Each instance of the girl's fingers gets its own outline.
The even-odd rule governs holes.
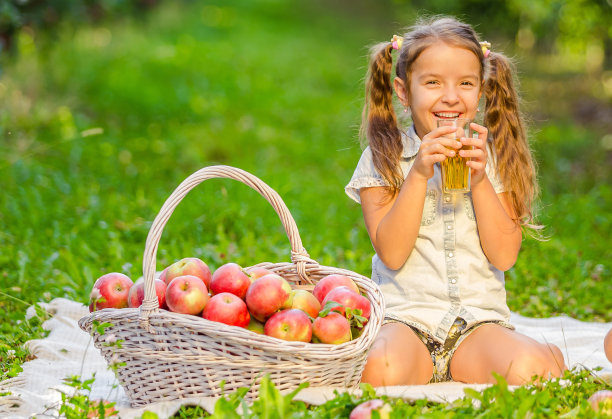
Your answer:
[[[466,165],[475,171],[484,171],[485,168],[485,164],[481,162],[474,160],[470,160],[466,162]]]
[[[455,132],[453,131],[456,130],[452,127],[443,126],[445,127],[439,127],[433,130],[424,136],[421,143],[426,144],[432,142],[443,142],[447,145],[452,147],[454,142],[458,142],[458,140],[451,137],[445,137],[448,135]]]
[[[471,146],[479,149],[483,149],[485,145],[485,143],[482,139],[478,138],[473,138],[463,137],[459,140],[463,146]]]
[[[472,122],[469,127],[478,133],[478,138],[486,142],[486,141],[488,137],[488,129],[485,127]]]
[[[446,147],[440,143],[434,143],[425,148],[425,153],[431,155],[439,154],[445,156],[452,157],[458,152],[454,149]]]
[[[463,149],[459,151],[459,155],[462,157],[476,159],[482,159],[486,156],[482,149],[475,148],[473,149]]]
[[[468,158],[486,161],[487,159],[487,151],[485,145],[486,144],[482,139],[478,138],[461,138],[462,145],[468,147],[467,149],[462,149],[459,153],[460,156]]]
[[[438,127],[434,129],[423,137],[423,141],[430,139],[438,138],[444,135],[452,133],[455,131],[455,128],[451,126],[445,126],[441,127]]]
[[[451,148],[457,149],[461,148],[463,144],[462,143],[459,139],[453,139],[441,137],[437,139],[437,143],[441,144],[446,147]]]
[[[436,163],[442,162],[442,161],[446,160],[447,156],[443,154],[432,154],[428,156],[427,155],[426,161],[427,159],[430,163],[432,165]]]

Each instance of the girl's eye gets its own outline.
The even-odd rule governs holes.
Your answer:
[[[426,82],[427,85],[431,85],[438,84],[438,81],[436,80],[431,80]]]
[[[468,81],[461,82],[461,85],[466,86],[471,86],[475,85],[471,82],[469,81]]]

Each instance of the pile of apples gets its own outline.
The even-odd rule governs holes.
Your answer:
[[[227,263],[212,272],[206,263],[197,258],[185,258],[165,268],[158,279],[153,280],[160,308],[183,314],[200,316],[208,320],[248,329],[254,332],[289,341],[337,344],[347,342],[359,336],[371,313],[370,301],[361,294],[356,284],[350,277],[337,274],[328,275],[320,280],[311,292],[305,289],[292,289],[290,283],[278,274],[261,267],[254,267],[247,270],[235,263]],[[91,293],[90,311],[106,308],[140,307],[144,298],[144,280],[134,282],[124,274],[113,272],[104,275],[97,279]]]

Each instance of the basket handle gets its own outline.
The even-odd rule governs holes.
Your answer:
[[[159,242],[164,228],[168,220],[177,206],[186,195],[190,191],[205,180],[219,178],[226,178],[239,181],[255,190],[269,202],[279,216],[291,245],[291,261],[296,265],[298,277],[311,285],[313,282],[306,273],[306,264],[319,264],[310,258],[303,246],[297,226],[287,207],[279,195],[265,183],[255,176],[241,169],[229,166],[218,165],[202,168],[188,177],[179,185],[165,202],[154,220],[147,237],[143,260],[143,270],[145,286],[145,297],[140,308],[140,320],[148,324],[148,318],[150,313],[159,307],[154,285],[154,277],[156,269],[156,256]]]

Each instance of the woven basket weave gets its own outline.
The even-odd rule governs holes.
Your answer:
[[[154,221],[147,237],[143,261],[145,297],[141,308],[109,309],[99,310],[79,320],[79,327],[93,335],[94,343],[109,363],[118,365],[117,375],[134,407],[158,401],[200,396],[219,396],[242,387],[249,387],[246,399],[252,399],[257,395],[261,378],[267,374],[279,390],[294,390],[300,383],[309,382],[311,386],[333,386],[343,388],[353,388],[357,386],[365,364],[367,353],[382,324],[384,304],[381,290],[370,279],[351,271],[320,265],[309,257],[302,245],[296,224],[280,196],[261,180],[245,171],[227,166],[210,166],[197,171],[182,182],[166,201]],[[286,341],[198,317],[170,312],[159,308],[154,286],[157,247],[165,225],[176,207],[189,191],[205,180],[215,178],[228,178],[242,182],[258,192],[269,201],[279,216],[291,244],[291,263],[260,263],[254,266],[264,267],[284,277],[296,288],[312,288],[319,279],[330,274],[342,274],[351,277],[371,304],[371,316],[360,337],[339,345],[318,344]],[[94,321],[111,323],[103,335],[98,334],[93,326]],[[105,339],[111,335],[123,341],[121,347],[107,345]]]

